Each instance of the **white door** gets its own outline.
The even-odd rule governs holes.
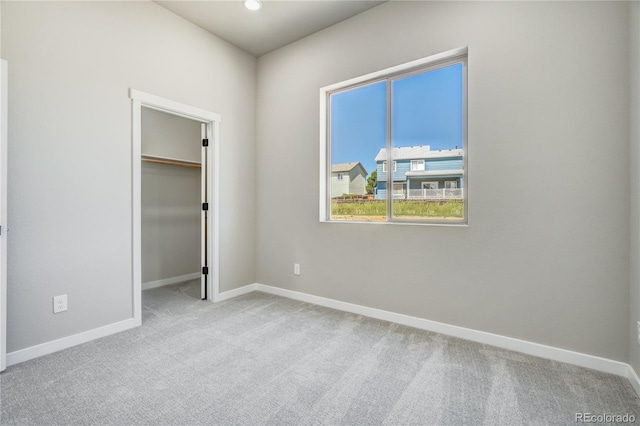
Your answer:
[[[202,123],[201,126],[202,146],[201,169],[201,200],[202,204],[201,219],[201,264],[202,268],[201,283],[201,299],[206,300],[212,296],[207,293],[207,286],[209,278],[209,273],[208,256],[209,252],[208,235],[207,231],[209,211],[208,188],[208,131],[207,124]]]
[[[0,60],[0,372],[6,368],[6,320],[7,304],[6,300],[7,292],[7,142],[8,138],[7,127],[7,112],[8,104],[7,100],[8,80],[8,64],[6,60]]]

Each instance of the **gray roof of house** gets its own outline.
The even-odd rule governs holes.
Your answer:
[[[418,159],[435,158],[441,158],[463,156],[463,149],[435,150],[430,150],[430,146],[426,145],[424,146],[418,146],[394,148],[392,154],[394,160]],[[387,158],[387,152],[386,148],[382,148],[375,158],[375,161],[385,161]]]
[[[332,164],[331,172],[333,173],[350,172],[354,167],[358,166],[361,168],[365,175],[367,175],[368,174],[366,170],[362,165],[360,162],[350,162],[348,163]]]

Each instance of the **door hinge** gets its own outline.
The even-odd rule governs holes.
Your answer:
[[[204,138],[206,139],[202,139],[202,146],[204,147],[208,147],[209,145],[209,143],[208,138]]]
[[[202,268],[202,274],[204,275],[208,275],[208,268],[209,267],[205,266],[203,267]]]
[[[202,210],[204,211],[208,211],[208,203],[202,203]]]

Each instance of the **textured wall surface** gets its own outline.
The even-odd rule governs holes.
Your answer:
[[[245,165],[254,163],[256,59],[151,2],[2,2],[2,54],[10,64],[9,137],[9,219],[8,352],[10,352],[132,318],[131,235],[131,103],[127,90],[133,88],[221,114],[221,155],[220,215],[221,291],[255,282],[255,222],[254,169]],[[52,295],[68,294],[69,311],[52,315]]]
[[[629,31],[628,4],[615,2],[389,2],[263,57],[258,60],[257,182],[258,282],[266,284],[623,361],[628,360],[629,300]],[[468,45],[468,159],[469,227],[319,223],[319,88],[422,57]],[[301,263],[302,276],[292,275],[293,262]],[[288,179],[291,174],[309,179]]]
[[[17,350],[131,318],[131,112],[128,88],[135,88],[221,114],[221,291],[257,282],[573,350],[640,365],[635,333],[639,302],[638,153],[638,4],[617,2],[508,3],[389,2],[293,44],[256,59],[150,2],[1,2],[2,57],[9,60],[9,223],[8,352]],[[461,46],[469,47],[469,171],[469,227],[318,223],[318,164],[319,88],[330,84]],[[51,296],[69,295],[69,311],[55,316],[51,313]],[[292,276],[293,262],[302,263],[302,276]]]

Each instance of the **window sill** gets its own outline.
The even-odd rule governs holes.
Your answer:
[[[469,226],[468,222],[452,222],[422,221],[367,221],[345,220],[322,220],[321,218],[320,223],[343,224],[362,224],[385,225],[418,226],[432,226],[455,227],[459,227],[468,228]]]

